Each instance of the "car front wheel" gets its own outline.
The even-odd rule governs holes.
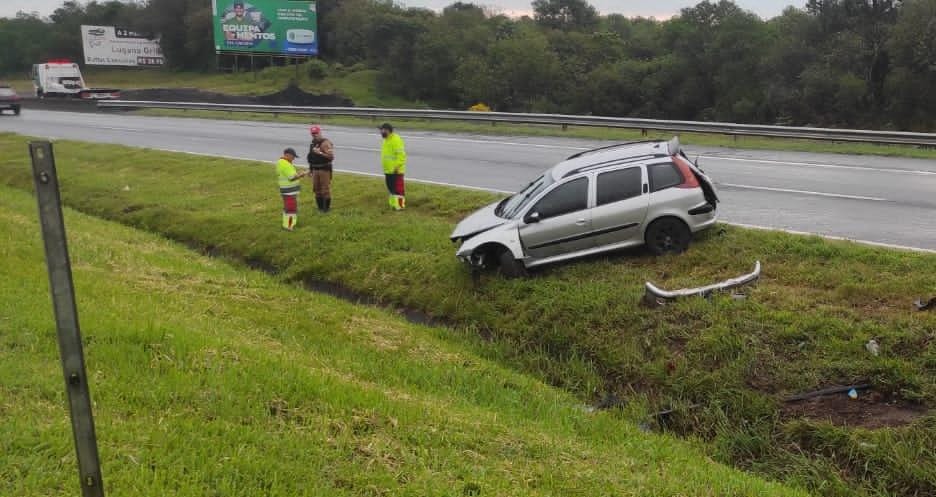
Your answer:
[[[527,274],[522,262],[514,257],[510,250],[505,248],[501,250],[498,256],[499,270],[506,278],[518,278]]]
[[[648,248],[654,255],[675,254],[684,252],[688,247],[691,237],[691,232],[686,224],[677,218],[666,217],[654,221],[648,228],[646,232],[645,241]]]

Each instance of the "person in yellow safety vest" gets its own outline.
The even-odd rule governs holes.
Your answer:
[[[288,148],[283,151],[283,156],[278,160],[276,170],[277,168],[279,189],[283,202],[283,206],[282,229],[289,231],[293,231],[296,225],[298,210],[298,197],[300,190],[300,184],[299,179],[307,175],[307,173],[298,173],[293,163],[297,155],[293,148]]]
[[[389,195],[389,206],[395,210],[401,210],[405,208],[405,196],[404,177],[406,169],[406,158],[405,145],[402,138],[397,134],[389,123],[384,123],[379,128],[383,141],[381,153],[381,160]]]

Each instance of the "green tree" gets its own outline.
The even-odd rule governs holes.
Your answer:
[[[532,5],[534,12],[534,17],[539,24],[549,29],[572,30],[589,30],[597,26],[599,18],[598,11],[585,0],[533,0]]]
[[[211,8],[210,2],[203,0],[192,1],[188,0],[150,0],[145,10],[146,29],[161,35],[161,45],[168,65],[175,68],[185,69],[206,70],[214,67],[214,49]]]
[[[909,0],[905,2],[892,32],[888,47],[893,57],[894,69],[888,79],[886,88],[890,98],[890,113],[897,124],[902,128],[928,131],[936,128],[936,95],[933,90],[936,86],[936,0]]]

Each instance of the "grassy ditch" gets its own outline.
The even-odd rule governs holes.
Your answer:
[[[607,413],[587,413],[573,397],[477,356],[478,345],[451,339],[444,330],[411,325],[388,313],[310,294],[268,276],[203,257],[156,236],[68,211],[66,215],[107,493],[124,496],[469,495],[698,495],[703,496],[806,495],[719,465],[685,442],[642,432]],[[21,496],[76,495],[78,485],[34,200],[24,192],[0,186],[0,257],[0,477],[0,495]]]
[[[79,210],[139,227],[252,264],[275,268],[286,281],[328,282],[398,307],[418,310],[499,344],[497,360],[534,374],[585,399],[622,408],[632,420],[656,420],[670,429],[706,439],[715,458],[830,495],[936,495],[936,419],[925,411],[936,404],[936,313],[911,312],[911,297],[936,291],[936,256],[879,249],[809,237],[727,228],[702,238],[683,256],[655,258],[636,252],[550,268],[527,280],[507,281],[489,275],[476,287],[465,269],[456,262],[447,236],[458,217],[493,198],[484,193],[412,184],[406,213],[386,212],[382,181],[343,174],[336,177],[334,211],[327,216],[315,215],[307,204],[300,208],[300,230],[290,235],[279,231],[279,207],[270,165],[199,157],[113,146],[60,142],[57,151],[65,203]],[[757,258],[764,264],[764,279],[744,298],[689,299],[657,310],[637,306],[647,279],[667,288],[694,286],[746,272]],[[30,181],[23,137],[0,134],[0,182],[29,190]],[[844,393],[793,404],[782,402],[789,395],[831,385],[869,384],[856,401],[843,403]],[[864,344],[873,337],[882,345],[879,356],[869,354]],[[650,414],[663,409],[676,409],[664,417]]]
[[[715,134],[693,133],[680,133],[680,139],[684,144],[737,149],[788,151],[858,155],[870,155],[930,159],[936,159],[936,150],[911,146],[887,145],[800,140],[764,137],[733,137]],[[640,130],[618,129],[578,126],[570,126],[564,130],[560,127],[547,125],[526,125],[497,123],[444,121],[420,119],[393,119],[396,125],[414,130],[453,132],[495,136],[530,136],[576,138],[617,141],[627,140],[670,139],[674,133],[649,131],[644,135]],[[376,124],[374,119],[345,116],[297,116],[256,113],[234,113],[214,111],[188,111],[168,109],[147,109],[134,112],[141,115],[269,122],[307,123],[314,121],[324,124],[373,128]],[[385,103],[379,107],[392,107]]]

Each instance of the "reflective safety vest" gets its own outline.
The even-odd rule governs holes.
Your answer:
[[[383,170],[385,174],[392,174],[398,169],[398,174],[405,174],[406,164],[406,155],[404,142],[398,134],[394,133],[390,133],[388,137],[383,140],[381,152],[381,159]]]
[[[278,182],[281,195],[298,195],[300,188],[300,180],[290,180],[297,175],[297,171],[294,165],[284,158],[280,158],[277,164]]]

